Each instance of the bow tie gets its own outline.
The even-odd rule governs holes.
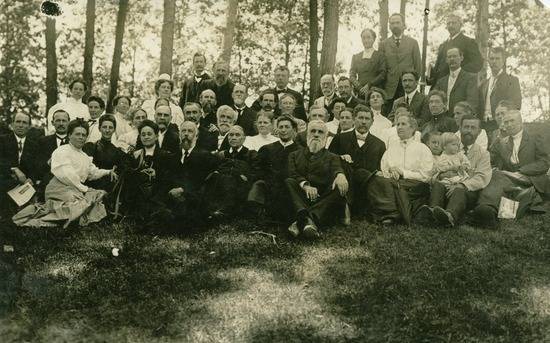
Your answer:
[[[88,124],[91,125],[95,124],[97,121],[96,119],[90,119],[89,121],[88,119]]]

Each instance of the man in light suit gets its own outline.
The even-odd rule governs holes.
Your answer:
[[[430,223],[434,223],[440,226],[453,226],[460,221],[467,209],[472,207],[476,204],[480,191],[488,185],[491,179],[492,171],[489,152],[478,145],[475,142],[481,130],[481,121],[476,116],[470,115],[464,115],[462,119],[460,132],[462,145],[461,146],[471,165],[471,171],[468,172],[469,178],[459,183],[454,184],[448,188],[443,184],[437,181],[432,184],[429,207],[428,205],[422,206],[417,215],[417,218]],[[454,172],[445,172],[449,174]]]
[[[550,165],[550,158],[547,145],[543,141],[543,137],[539,135],[529,135],[523,126],[520,110],[507,110],[502,119],[502,125],[508,136],[500,140],[491,146],[491,162],[494,168],[492,178],[488,186],[482,190],[477,206],[474,211],[474,219],[481,225],[492,227],[497,225],[497,215],[501,199],[505,195],[520,202],[520,208],[522,202],[521,198],[525,191],[533,186],[538,194],[545,195],[550,194],[550,179],[546,174]]]
[[[320,106],[324,106],[328,111],[332,101],[336,98],[335,91],[336,87],[335,82],[333,75],[329,74],[324,74],[320,79],[320,85],[323,96],[316,98],[313,105],[320,107]]]
[[[434,88],[435,89],[443,91],[447,96],[447,108],[451,111],[458,102],[466,100],[477,114],[478,106],[477,75],[466,71],[461,68],[461,64],[463,60],[463,52],[457,47],[452,47],[447,50],[447,61],[450,71],[449,75],[443,77],[438,80]]]
[[[395,100],[403,95],[403,90],[400,81],[400,77],[405,70],[415,70],[420,76],[421,70],[421,60],[419,46],[417,41],[411,37],[403,34],[405,26],[403,15],[396,13],[390,16],[389,21],[390,29],[393,35],[380,43],[379,49],[385,56],[387,69],[386,84],[385,90],[389,98]]]
[[[468,72],[476,74],[480,71],[483,65],[483,59],[481,55],[477,44],[475,40],[464,35],[461,30],[462,26],[462,19],[455,13],[451,13],[447,18],[447,29],[450,35],[449,39],[447,40],[439,46],[435,65],[431,70],[430,76],[427,81],[427,84],[432,86],[441,78],[449,74],[449,67],[446,60],[447,54],[447,50],[451,47],[457,47],[464,53],[464,58],[461,64],[461,68]]]
[[[400,103],[406,103],[411,110],[420,127],[427,121],[430,119],[429,109],[427,96],[421,93],[418,89],[419,74],[415,70],[403,71],[401,78],[403,89],[404,89],[405,95],[395,100],[393,104],[392,112],[388,117],[388,119],[393,120],[393,114]]]
[[[489,57],[489,63],[491,70],[491,77],[483,81],[479,88],[479,115],[484,123],[486,130],[492,131],[498,128],[495,119],[496,108],[500,101],[505,100],[511,101],[515,105],[515,109],[521,109],[521,105],[522,99],[520,86],[518,78],[507,73],[505,69],[506,51],[500,47],[492,48]]]

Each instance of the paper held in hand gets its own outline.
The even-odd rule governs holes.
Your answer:
[[[31,200],[33,196],[36,192],[34,188],[29,182],[26,183],[18,186],[8,191],[8,195],[12,198],[19,207],[22,206]]]
[[[519,202],[503,197],[501,197],[498,214],[498,218],[503,219],[515,219],[516,217],[519,206]]]

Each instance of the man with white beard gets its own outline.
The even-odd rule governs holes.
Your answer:
[[[318,226],[330,225],[331,219],[342,217],[337,213],[343,213],[346,203],[346,196],[348,189],[348,183],[338,155],[332,153],[325,149],[328,131],[325,123],[319,120],[314,120],[308,123],[307,132],[307,148],[296,151],[289,155],[289,177],[285,181],[295,212],[295,220],[287,230],[295,237],[301,234],[307,238],[319,238]]]

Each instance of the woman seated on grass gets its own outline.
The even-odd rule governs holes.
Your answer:
[[[381,161],[381,171],[372,179],[368,189],[368,199],[370,199],[370,212],[374,219],[388,225],[400,220],[409,225],[411,219],[411,215],[417,211],[419,207],[427,202],[429,194],[429,183],[433,166],[433,157],[429,147],[414,139],[414,133],[417,128],[416,120],[411,116],[399,116],[396,122],[397,133],[399,137],[399,143],[391,144],[384,154]]]
[[[69,144],[59,146],[53,153],[51,159],[51,171],[54,176],[45,188],[45,203],[29,205],[16,214],[12,219],[16,225],[37,227],[48,226],[56,226],[62,224],[66,227],[71,223],[77,221],[82,226],[99,221],[107,216],[102,200],[106,193],[104,190],[97,190],[84,185],[85,180],[95,180],[108,175],[111,181],[116,181],[118,177],[114,170],[100,169],[93,164],[92,159],[82,151],[88,135],[89,128],[87,123],[82,120],[78,119],[70,122],[68,126],[68,132]]]
[[[163,198],[167,192],[168,178],[172,159],[172,155],[166,151],[158,148],[157,143],[159,128],[157,124],[150,120],[146,119],[141,122],[138,128],[139,138],[143,147],[131,153],[131,163],[125,174],[125,181],[123,203],[126,211],[135,216],[139,220],[149,222],[155,215],[164,211]]]
[[[116,121],[113,115],[109,114],[105,114],[99,118],[99,128],[101,135],[101,139],[93,143],[91,142],[85,143],[82,149],[88,156],[92,157],[92,161],[94,165],[101,169],[118,170],[124,169],[128,161],[127,155],[119,148],[112,143],[111,139],[116,129]],[[100,189],[108,192],[112,191],[115,184],[112,182],[109,176],[105,176],[95,180],[87,181],[87,185],[95,189]]]

